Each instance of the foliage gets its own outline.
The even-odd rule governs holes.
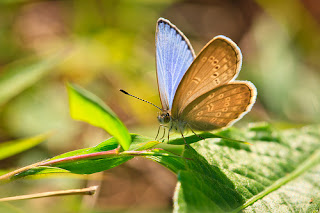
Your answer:
[[[70,110],[71,116],[75,119],[85,121],[95,126],[100,127],[104,129],[116,138],[122,147],[126,150],[129,148],[130,142],[130,137],[128,131],[124,125],[120,121],[112,111],[112,110],[102,103],[103,102],[92,94],[76,86],[68,85],[69,98],[70,104]]]
[[[5,0],[0,3],[0,114],[0,157],[2,161],[0,173],[12,179],[23,178],[16,182],[2,186],[2,196],[8,196],[64,187],[83,187],[85,180],[96,177],[89,175],[72,175],[72,179],[59,177],[72,173],[89,174],[116,167],[133,158],[140,157],[151,159],[161,164],[172,172],[177,175],[178,179],[174,201],[174,211],[179,212],[202,210],[264,212],[317,212],[319,208],[319,167],[317,151],[319,142],[317,125],[288,130],[277,130],[273,127],[300,127],[309,123],[318,123],[320,113],[319,46],[320,48],[318,2],[293,0],[275,1],[260,0],[254,1],[220,1],[173,1],[128,0],[100,1],[51,1]],[[186,137],[192,148],[184,148],[184,140],[180,137],[170,136],[170,143],[160,143],[145,135],[154,137],[156,131],[155,120],[156,108],[120,95],[118,90],[122,88],[159,106],[154,59],[154,34],[156,20],[160,17],[167,18],[184,32],[194,46],[196,53],[215,35],[222,34],[232,38],[240,47],[244,57],[242,70],[238,79],[249,80],[255,84],[259,93],[257,101],[251,112],[236,124],[241,129],[231,128],[213,133],[201,133],[203,140],[192,134]],[[75,212],[86,203],[76,195],[50,202],[14,202],[10,209],[0,205],[0,212],[22,212],[26,209],[42,212]],[[71,84],[68,91],[78,101],[69,106],[74,118],[103,128],[102,130],[71,120],[68,111],[67,91],[63,89],[66,81],[77,83],[103,98],[103,103],[94,101],[84,102],[94,96]],[[123,208],[132,208],[124,198],[116,204],[105,201],[115,196],[111,191],[100,194],[96,207],[100,210],[104,205],[109,209],[117,205]],[[153,168],[143,170],[140,180],[153,176],[150,186],[162,181],[167,183],[169,175],[159,178]],[[158,201],[164,190],[167,198],[160,208],[167,208],[170,203],[168,190],[161,189],[155,193],[153,200]],[[108,172],[118,181],[117,171],[145,161],[133,161]],[[245,124],[254,121],[273,122],[272,127],[267,124],[246,127]],[[48,159],[8,174],[13,167],[21,167],[39,160]],[[54,133],[47,143],[36,145],[50,136],[42,133],[55,129]],[[130,187],[121,185],[117,190],[122,193],[139,184],[135,182]],[[104,129],[114,136],[105,141],[107,133]],[[130,169],[126,173],[133,175],[136,170]],[[117,185],[108,179],[104,184]],[[36,177],[38,181],[30,181],[28,177]],[[137,201],[134,211],[140,208]],[[131,134],[127,132],[137,132],[143,135]],[[246,141],[253,145],[236,142]],[[97,141],[103,141],[94,147]],[[68,150],[74,150],[58,156]],[[76,150],[82,147],[91,148]]]
[[[260,125],[240,130],[231,128],[222,133],[233,138],[249,141],[252,145],[235,144],[225,141],[215,142],[211,140],[202,141],[193,145],[194,149],[186,151],[183,156],[194,160],[186,161],[186,170],[178,171],[178,181],[175,199],[175,212],[182,212],[223,212],[230,211],[237,212],[242,209],[246,212],[307,212],[318,211],[320,206],[319,198],[320,192],[318,181],[320,177],[320,155],[319,126],[313,126],[282,131],[278,131],[267,125]]]
[[[193,135],[186,137],[187,146],[181,145],[181,139],[174,139],[169,143],[165,144],[154,141],[147,137],[131,134],[132,142],[128,150],[123,151],[118,147],[119,141],[114,137],[107,140],[94,147],[72,151],[39,163],[31,167],[21,170],[6,178],[13,179],[34,175],[69,172],[79,174],[91,174],[115,167],[137,156],[148,158],[161,164],[177,174],[178,181],[174,198],[174,212],[220,212],[245,210],[245,212],[266,211],[272,212],[276,209],[286,212],[290,211],[309,212],[320,208],[320,188],[317,180],[320,178],[320,126],[315,126],[279,131],[266,124],[257,124],[243,129],[230,128],[217,132],[213,135],[206,133],[199,134],[207,139],[197,138]],[[107,109],[97,97],[89,96],[87,91],[83,89],[75,89],[69,85],[70,105],[75,107],[80,102],[76,97],[81,99],[81,106],[89,106],[90,112],[72,110],[74,118],[78,116],[84,120],[96,124],[94,120],[100,121],[101,117],[115,116],[111,111],[102,109]],[[120,129],[124,128],[118,119],[111,119],[105,124],[111,126],[120,125]],[[251,144],[238,143],[234,140],[248,141]],[[98,109],[100,117],[92,116]],[[120,134],[116,130],[114,134]]]
[[[31,86],[49,72],[55,66],[60,62],[65,55],[60,52],[56,54],[51,55],[44,59],[34,59],[22,60],[18,62],[9,65],[4,69],[3,73],[0,77],[0,106],[4,104],[12,98],[23,91],[25,89]]]
[[[3,141],[0,145],[0,160],[4,159],[24,151],[29,149],[37,145],[42,142],[46,139],[52,134],[50,133],[47,133],[43,134],[28,138],[15,140],[4,142]]]

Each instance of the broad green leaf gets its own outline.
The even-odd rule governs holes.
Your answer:
[[[0,105],[2,105],[25,89],[32,85],[46,74],[64,58],[65,54],[61,53],[50,56],[45,59],[34,59],[22,60],[9,65],[2,70],[2,75],[0,75]]]
[[[124,150],[128,150],[131,142],[131,139],[127,129],[114,113],[113,113],[111,109],[106,106],[98,97],[79,87],[74,85],[68,84],[68,88],[70,111],[72,118],[90,123],[92,125],[102,128],[115,137]]]
[[[178,171],[178,182],[174,198],[174,212],[237,212],[241,211],[248,212],[311,212],[320,208],[320,136],[320,126],[313,126],[300,129],[294,129],[282,131],[277,131],[266,125],[261,125],[241,130],[230,128],[219,133],[227,137],[249,142],[253,145],[238,144],[218,139],[207,139],[191,145],[193,148],[187,148],[184,154],[187,169]]]
[[[0,143],[0,160],[1,160],[19,153],[29,149],[37,145],[47,139],[51,134],[52,133],[44,133],[46,134],[42,134],[29,138],[27,138],[10,141]]]

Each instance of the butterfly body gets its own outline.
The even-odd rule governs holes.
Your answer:
[[[158,86],[162,105],[162,110],[158,117],[160,124],[168,127],[169,131],[173,130],[182,134],[187,128],[200,131],[208,131],[229,126],[249,112],[255,101],[257,92],[255,87],[251,82],[245,81],[234,81],[240,71],[242,63],[242,55],[240,50],[236,44],[230,39],[224,36],[216,36],[210,41],[205,46],[196,57],[189,41],[179,29],[168,20],[161,18],[157,21],[156,40],[156,51],[157,73]]]
[[[162,113],[158,115],[158,120],[161,125],[167,127],[169,130],[170,131],[172,130],[176,132],[184,132],[186,128],[187,122],[184,121],[180,119],[172,117],[171,112],[167,110],[163,111],[162,112]]]

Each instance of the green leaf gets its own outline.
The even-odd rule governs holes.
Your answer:
[[[163,159],[160,161],[174,171],[177,171],[184,168],[184,161],[178,154],[182,153],[184,146],[178,145],[168,145],[162,144],[156,141],[153,141],[149,138],[134,134],[131,134],[132,142],[130,149],[131,150],[120,152],[118,147],[118,143],[115,138],[111,138],[91,148],[76,150],[57,156],[46,161],[38,163],[33,167],[27,167],[27,169],[15,174],[15,176],[10,176],[9,178],[14,179],[34,175],[44,174],[61,173],[90,174],[103,171],[120,165],[136,156],[146,157],[155,160]]]
[[[34,175],[42,175],[53,174],[70,173],[70,171],[56,167],[44,166],[40,166],[26,171],[20,174],[16,175],[16,177],[14,178],[21,177],[22,177],[23,174],[23,177]]]
[[[207,139],[191,145],[193,148],[187,148],[184,154],[186,165],[185,169],[178,172],[178,182],[174,198],[174,212],[237,212],[241,211],[248,212],[309,212],[318,211],[320,207],[320,148],[320,126],[316,126],[280,131],[276,131],[266,124],[241,130],[230,128],[219,133],[226,137],[249,142],[253,145],[235,143],[222,139]]]
[[[155,155],[153,156],[147,156],[145,157],[161,164],[171,170],[172,172],[177,173],[181,170],[185,170],[185,161],[182,155],[184,151],[184,145],[174,145],[162,143],[161,143],[154,147],[160,148],[152,150],[154,151]],[[168,154],[174,154],[175,156],[176,157],[172,157],[157,155],[155,154],[161,154],[161,153]]]
[[[0,145],[0,160],[1,160],[19,153],[29,149],[37,145],[47,139],[51,134],[52,133],[44,133],[46,134],[41,134],[30,138],[20,139],[11,141],[3,142]]]
[[[102,128],[116,138],[124,150],[128,150],[131,142],[131,139],[127,129],[114,113],[113,113],[111,109],[106,106],[98,97],[79,87],[75,85],[68,84],[68,90],[70,106],[70,111],[72,118],[90,123],[92,125]]]
[[[31,175],[67,172],[81,174],[90,174],[115,167],[137,156],[149,158],[167,167],[178,175],[178,182],[174,198],[174,212],[237,212],[241,211],[250,212],[260,211],[265,212],[273,212],[277,209],[281,212],[315,212],[320,208],[320,186],[319,182],[320,176],[320,126],[313,126],[297,129],[278,131],[267,125],[255,125],[245,129],[228,128],[217,133],[221,138],[208,138],[192,144],[184,149],[184,145],[165,144],[150,140],[150,138],[132,134],[132,143],[128,151],[119,151],[117,139],[112,138],[92,148],[78,150],[63,154],[47,161],[37,167],[26,170],[17,174],[16,178]],[[185,138],[188,143],[195,139],[193,135]],[[235,143],[235,141],[246,141],[252,144]]]
[[[93,147],[84,149],[76,150],[66,153],[60,155],[50,159],[45,162],[41,164],[37,167],[29,169],[18,174],[13,178],[19,178],[28,176],[33,175],[55,173],[64,172],[62,173],[68,172],[78,174],[90,174],[103,171],[112,168],[121,164],[133,158],[135,155],[127,155],[122,153],[117,150],[118,144],[116,138],[111,138]],[[140,144],[144,149],[149,142],[150,138],[132,134],[131,137],[132,137],[133,145],[138,152],[140,150],[136,147]],[[110,153],[102,155],[98,155],[109,151]],[[155,145],[153,142],[149,147]]]
[[[0,77],[0,105],[2,105],[25,89],[33,84],[45,75],[64,58],[65,54],[59,53],[48,57],[48,58],[44,59],[34,59],[22,60],[9,65],[2,70],[2,74]]]

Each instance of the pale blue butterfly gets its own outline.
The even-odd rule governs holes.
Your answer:
[[[194,51],[189,41],[179,29],[168,20],[161,18],[157,21],[156,38],[156,58],[158,86],[162,105],[161,114],[157,116],[160,124],[169,128],[169,131],[174,130],[183,134],[186,128],[193,130],[208,131],[229,126],[241,118],[250,111],[255,102],[257,93],[255,87],[251,82],[245,81],[234,81],[240,71],[242,62],[242,55],[240,50],[236,44],[230,39],[224,36],[216,36],[203,48],[197,57],[195,57]]]

